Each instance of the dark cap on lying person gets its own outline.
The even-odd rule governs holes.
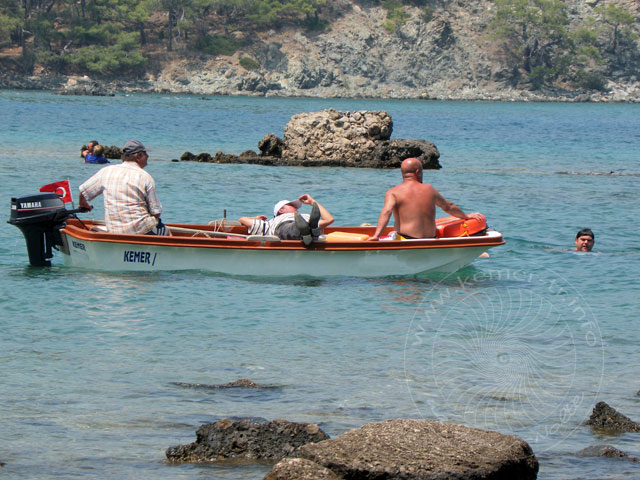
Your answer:
[[[147,149],[140,141],[136,140],[128,140],[125,144],[122,150],[123,154],[130,155],[142,152],[147,151]]]

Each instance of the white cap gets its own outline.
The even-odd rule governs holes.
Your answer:
[[[297,208],[299,208],[302,204],[303,203],[299,200],[290,201],[286,200],[280,200],[274,207],[274,216],[277,216],[280,209],[286,205],[292,205]]]

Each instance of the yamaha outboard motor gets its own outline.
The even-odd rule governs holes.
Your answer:
[[[50,258],[53,256],[52,245],[63,245],[59,230],[64,227],[66,219],[76,211],[66,210],[61,197],[55,193],[39,193],[21,197],[11,198],[11,213],[8,222],[21,230],[26,241],[30,264],[34,266],[51,266]]]

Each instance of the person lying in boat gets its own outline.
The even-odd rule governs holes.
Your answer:
[[[423,175],[423,166],[418,158],[406,158],[401,165],[402,183],[388,190],[385,195],[384,205],[379,216],[375,232],[368,240],[377,241],[388,223],[393,213],[395,223],[394,227],[401,239],[434,238],[436,234],[435,214],[436,216],[436,205],[449,214],[462,219],[477,218],[481,220],[481,214],[467,214],[455,204],[447,200],[431,185],[422,183]]]
[[[92,164],[103,164],[110,163],[108,159],[103,156],[104,150],[104,146],[97,144],[93,149],[93,153],[88,153],[85,157],[85,163]]]
[[[575,251],[587,252],[591,252],[593,248],[595,241],[595,236],[592,230],[588,228],[584,228],[577,232],[575,239]]]
[[[322,234],[323,229],[334,221],[333,216],[309,194],[303,194],[295,201],[281,200],[273,208],[274,217],[269,221],[265,215],[238,218],[238,222],[247,227],[249,235],[274,235],[283,240],[301,240],[305,246],[309,245]],[[311,214],[300,214],[298,210],[302,204],[312,205]]]
[[[88,202],[102,193],[104,197],[105,222],[108,233],[128,234],[171,235],[170,231],[161,221],[162,206],[157,197],[155,182],[151,175],[143,170],[147,165],[149,156],[144,145],[136,140],[128,140],[123,147],[122,163],[105,167],[79,186],[79,206],[82,211],[91,211],[93,207]]]

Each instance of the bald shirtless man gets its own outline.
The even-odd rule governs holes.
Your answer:
[[[435,216],[437,206],[449,214],[462,219],[476,218],[481,219],[481,214],[466,215],[458,206],[447,200],[431,185],[422,183],[423,169],[421,162],[416,158],[406,158],[401,165],[401,171],[403,179],[403,183],[388,190],[385,195],[385,203],[380,213],[375,232],[368,240],[379,240],[381,234],[393,213],[395,224],[395,230],[403,237],[408,239],[419,238],[434,238],[436,233]]]

